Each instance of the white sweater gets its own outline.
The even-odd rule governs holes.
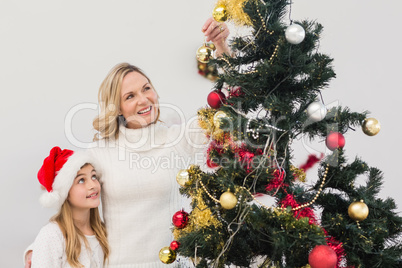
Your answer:
[[[35,240],[33,248],[32,263],[31,268],[72,268],[67,261],[65,249],[65,238],[57,223],[53,222],[50,222],[41,229]],[[78,261],[87,268],[103,268],[103,260],[104,256],[103,251],[98,241],[95,236],[85,236],[91,248],[87,249],[83,241],[81,243],[81,251]]]
[[[205,164],[205,154],[208,140],[196,123],[186,128],[182,125],[175,125],[168,127],[161,123],[156,123],[145,128],[137,129],[130,129],[120,126],[119,138],[117,140],[101,141],[90,151],[96,159],[101,169],[102,199],[102,207],[104,218],[108,233],[108,238],[111,250],[108,268],[165,268],[170,267],[159,260],[159,252],[162,247],[169,246],[173,238],[171,230],[173,214],[182,208],[182,198],[179,193],[179,186],[175,179],[179,170],[187,168],[192,163]]]

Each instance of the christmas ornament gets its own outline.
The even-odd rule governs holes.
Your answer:
[[[362,201],[364,200],[359,200],[361,201],[357,201],[350,204],[348,210],[348,214],[350,218],[356,221],[362,221],[366,219],[369,213],[369,209],[367,205]]]
[[[231,20],[235,25],[239,26],[243,26],[247,25],[249,26],[253,25],[253,24],[250,18],[246,12],[244,11],[244,7],[247,2],[249,2],[249,0],[229,0],[231,1],[223,0],[219,0],[216,5],[218,6],[222,5],[226,7],[225,8],[227,12],[227,20]]]
[[[188,215],[188,213],[183,210],[180,210],[173,215],[172,219],[173,223],[176,227],[180,229],[184,228],[187,224],[189,220]]]
[[[225,5],[221,4],[215,7],[212,13],[213,18],[218,22],[223,22],[227,20],[227,10]]]
[[[206,162],[207,166],[210,168],[215,168],[219,166],[213,162],[209,157]]]
[[[213,49],[212,49],[204,43],[201,47],[197,49],[196,56],[197,60],[202,63],[208,63],[211,58],[212,60],[213,56]]]
[[[215,109],[219,109],[226,98],[226,96],[220,91],[213,91],[211,92],[210,92],[207,98],[207,101],[210,106],[211,107]]]
[[[218,71],[216,65],[217,64],[212,64],[208,62],[206,63],[201,62],[197,60],[198,72],[199,74],[212,81],[215,81],[218,77]],[[210,43],[206,43],[205,45],[215,51],[216,49],[215,45],[213,43],[209,42]]]
[[[213,120],[215,126],[218,127],[220,126],[221,120],[229,118],[228,117],[226,113],[222,111],[219,111],[215,113]]]
[[[160,250],[159,255],[159,257],[162,262],[166,264],[168,264],[173,263],[176,259],[176,252],[169,247],[164,247]]]
[[[229,191],[223,193],[220,198],[220,202],[221,206],[225,209],[233,209],[236,205],[238,200],[237,199],[235,195]]]
[[[365,134],[369,136],[373,136],[379,133],[381,126],[378,120],[374,118],[366,118],[363,123],[362,125],[362,129]]]
[[[285,32],[285,36],[287,41],[292,44],[296,45],[301,43],[304,40],[305,36],[305,31],[303,27],[298,24],[293,24],[289,26],[288,26]]]
[[[343,148],[345,145],[345,139],[343,135],[341,133],[337,132],[332,132],[327,136],[326,141],[326,146],[332,151],[333,151],[339,148]]]
[[[330,247],[326,245],[318,245],[311,251],[308,258],[309,264],[312,268],[335,268],[337,263],[337,256],[334,250]]]
[[[316,122],[323,120],[325,118],[327,111],[327,110],[323,103],[319,102],[313,102],[308,106],[306,111],[308,116],[311,121]]]
[[[176,179],[179,185],[183,187],[185,187],[191,185],[192,181],[191,182],[190,177],[188,171],[185,169],[183,169],[179,171],[176,177]]]
[[[216,47],[214,43],[210,42],[209,42],[205,44],[207,45],[206,46],[210,48],[214,51],[216,50]]]
[[[170,248],[175,251],[180,247],[180,243],[176,241],[172,241],[170,245]]]

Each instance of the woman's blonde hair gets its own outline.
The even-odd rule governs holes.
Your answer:
[[[70,203],[66,200],[62,206],[60,210],[51,220],[58,224],[62,232],[66,242],[66,246],[65,250],[67,258],[67,260],[71,267],[85,267],[78,261],[81,251],[81,239],[85,244],[88,248],[88,242],[86,238],[82,232],[74,225],[71,207]],[[90,208],[90,224],[100,245],[102,248],[104,255],[104,265],[108,257],[110,252],[109,245],[107,239],[107,232],[104,224],[101,220],[98,208]]]
[[[139,68],[128,63],[121,63],[113,67],[100,86],[98,94],[98,100],[100,107],[100,113],[93,121],[93,128],[99,132],[95,134],[94,139],[95,140],[114,138],[118,138],[119,128],[119,124],[123,123],[124,119],[119,117],[120,103],[120,96],[123,78],[130,72],[137,72],[146,77],[154,90],[154,87],[151,81],[147,75]],[[160,113],[159,106],[158,108],[158,114],[155,122],[159,120]]]

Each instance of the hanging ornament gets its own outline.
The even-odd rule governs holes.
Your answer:
[[[337,132],[332,132],[327,136],[326,141],[326,146],[332,151],[333,151],[339,148],[343,148],[345,145],[345,139],[343,135],[341,133]]]
[[[212,81],[215,81],[218,77],[218,73],[217,66],[208,62],[206,63],[200,62],[197,58],[198,73],[208,79]],[[207,43],[205,45],[215,51],[216,49],[215,45],[211,42]]]
[[[190,176],[187,170],[185,169],[183,169],[179,171],[176,177],[176,179],[179,185],[183,187],[187,187],[187,186],[191,185],[192,181],[190,180]]]
[[[212,13],[213,18],[218,22],[225,22],[227,19],[227,10],[225,5],[221,4],[215,7]]]
[[[173,215],[172,219],[173,223],[177,228],[181,229],[187,226],[189,220],[188,215],[188,213],[183,210],[180,210]]]
[[[180,247],[180,243],[177,241],[172,241],[170,245],[170,248],[175,251]]]
[[[304,40],[305,36],[305,31],[303,27],[298,24],[293,24],[289,26],[288,26],[285,32],[285,36],[287,41],[292,44],[295,45],[299,44]]]
[[[365,134],[369,136],[373,136],[379,133],[381,126],[378,120],[374,118],[366,118],[363,123],[362,125],[362,129]]]
[[[202,63],[208,63],[213,57],[213,49],[208,46],[205,43],[197,50],[196,55],[197,60]]]
[[[176,252],[169,247],[164,247],[160,250],[159,255],[159,257],[162,262],[166,264],[168,264],[173,263],[176,259]]]
[[[207,98],[207,101],[210,106],[211,107],[215,109],[219,109],[226,98],[226,96],[220,91],[213,91],[211,92],[210,92]]]
[[[310,253],[308,259],[309,265],[313,268],[335,268],[337,264],[337,256],[334,250],[330,247],[326,245],[317,245]]]
[[[229,191],[228,191],[224,193],[220,196],[220,202],[221,206],[225,209],[233,209],[236,205],[238,200],[237,199],[235,195]]]
[[[215,168],[219,166],[220,165],[215,164],[209,157],[206,161],[207,166],[210,168]]]
[[[324,104],[320,102],[313,102],[308,106],[306,110],[308,116],[311,121],[316,122],[323,120],[325,118],[327,111],[327,110]]]
[[[364,200],[359,200],[361,201],[357,201],[350,204],[348,210],[348,214],[350,218],[356,221],[361,221],[365,220],[368,216],[369,212],[369,208],[368,207],[363,201]]]
[[[218,127],[220,126],[222,120],[227,119],[228,117],[226,113],[222,111],[219,111],[215,113],[213,120],[215,126]]]

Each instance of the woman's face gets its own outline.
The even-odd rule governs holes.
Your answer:
[[[132,129],[144,127],[152,123],[156,120],[158,111],[158,95],[146,77],[137,72],[130,72],[123,78],[120,96],[120,112],[125,118],[127,123],[127,127]]]

